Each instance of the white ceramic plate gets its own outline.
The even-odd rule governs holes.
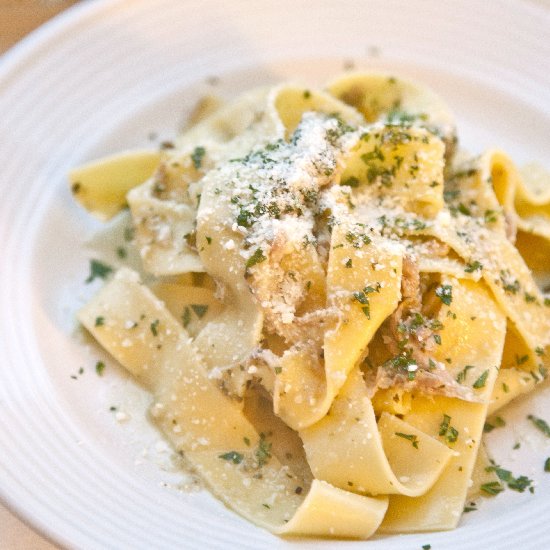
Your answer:
[[[97,254],[84,244],[100,227],[72,202],[64,176],[70,167],[99,155],[171,137],[196,98],[212,87],[210,76],[220,77],[216,89],[226,94],[289,77],[315,84],[339,72],[350,61],[360,68],[381,68],[424,81],[441,93],[456,112],[462,141],[473,152],[495,145],[507,150],[519,162],[538,158],[550,168],[550,11],[532,3],[504,1],[480,2],[330,0],[224,1],[119,0],[80,4],[27,39],[4,57],[0,65],[0,259],[0,346],[0,497],[44,534],[67,546],[87,548],[276,548],[357,547],[365,542],[283,541],[249,524],[201,491],[178,491],[184,476],[175,471],[156,431],[141,417],[148,398],[111,362],[101,379],[93,371],[100,352],[79,336],[73,313],[97,287],[84,285],[90,257]],[[433,547],[438,548],[542,548],[550,539],[550,475],[542,473],[543,460],[550,455],[549,441],[524,421],[528,411],[549,418],[550,390],[546,388],[506,412],[508,428],[493,431],[490,443],[498,460],[518,474],[525,474],[537,480],[536,494],[506,492],[494,500],[481,502],[479,511],[465,515],[457,531],[378,538],[366,544],[373,549]],[[128,422],[118,423],[109,406],[129,414]],[[518,440],[522,448],[511,450]]]

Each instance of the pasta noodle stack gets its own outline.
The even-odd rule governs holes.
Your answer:
[[[550,196],[547,175],[533,168],[522,175],[504,153],[492,150],[474,158],[458,151],[454,119],[445,105],[432,91],[410,82],[379,74],[347,74],[320,91],[287,84],[252,91],[194,123],[169,150],[121,155],[75,170],[70,176],[75,197],[94,214],[107,220],[128,203],[148,284],[136,271],[122,268],[79,313],[79,321],[152,395],[151,418],[217,497],[252,522],[279,534],[366,538],[377,532],[394,533],[451,529],[458,524],[466,500],[490,474],[481,441],[485,418],[518,395],[531,390],[546,377],[550,339],[550,299],[541,292],[534,278],[544,279],[550,245]]]

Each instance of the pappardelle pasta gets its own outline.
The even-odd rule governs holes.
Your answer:
[[[223,503],[258,525],[280,535],[367,538],[376,532],[395,533],[451,529],[457,525],[467,500],[485,485],[498,482],[481,441],[487,416],[546,379],[550,346],[550,298],[543,293],[550,260],[550,177],[534,167],[521,173],[504,153],[494,149],[475,157],[458,150],[454,119],[443,101],[424,86],[383,74],[342,75],[321,91],[288,84],[251,91],[229,104],[206,109],[169,149],[121,154],[74,170],[70,176],[74,197],[91,212],[106,221],[128,204],[144,273],[122,267],[78,314],[80,322],[122,366],[152,393],[150,418]]]

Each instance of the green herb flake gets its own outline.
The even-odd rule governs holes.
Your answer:
[[[243,437],[243,439],[244,443],[248,446],[250,446],[250,439],[247,437]]]
[[[96,374],[99,376],[102,376],[106,367],[105,363],[101,361],[97,361],[95,367]]]
[[[459,372],[456,378],[457,382],[460,383],[464,383],[466,379],[468,370],[475,368],[473,365],[466,365],[463,370]]]
[[[488,369],[483,372],[473,384],[473,388],[478,389],[484,388],[489,374],[489,369]]]
[[[353,266],[351,257],[350,259],[349,257],[345,263],[345,267],[348,268],[352,268]]]
[[[439,434],[440,436],[444,436],[446,434],[449,427],[451,418],[448,414],[444,414],[444,418],[441,424],[440,425]]]
[[[489,421],[485,422],[483,432],[488,433],[492,431],[496,428],[505,426],[506,424],[505,420],[502,417],[498,416],[493,419],[492,423],[488,422]]]
[[[528,415],[528,419],[532,422],[535,427],[548,437],[550,438],[550,427],[546,421],[544,419],[536,417],[532,415]]]
[[[281,374],[283,369],[281,368],[283,367],[278,366],[274,368],[275,374]]]
[[[516,478],[511,471],[505,469],[495,464],[484,469],[488,472],[495,472],[500,480],[507,484],[508,488],[521,493],[528,489],[532,492],[534,490],[532,486],[533,481],[523,475]]]
[[[545,462],[544,465],[544,471],[548,473],[550,473],[550,457],[548,457]]]
[[[113,272],[113,268],[110,266],[100,261],[95,259],[90,259],[90,273],[88,277],[84,282],[88,284],[98,278],[102,279],[106,279],[108,275]]]
[[[265,257],[261,248],[258,248],[254,253],[247,261],[245,266],[247,270],[256,265],[266,260],[267,258]]]
[[[467,216],[471,216],[471,211],[467,206],[462,203],[459,203],[457,208],[460,213]]]
[[[436,343],[436,344],[441,345],[442,343],[441,336],[437,334],[435,334],[434,333],[433,338]]]
[[[106,319],[102,316],[97,316],[99,317],[96,317],[94,325],[95,327],[104,326],[105,320]]]
[[[439,435],[445,438],[448,443],[454,443],[457,441],[459,433],[458,430],[450,425],[451,417],[444,413],[443,420],[440,425],[439,430]]]
[[[431,549],[431,545],[429,544],[424,544],[422,547],[423,550],[429,550]]]
[[[157,319],[150,324],[150,329],[153,336],[157,336],[158,334],[158,328],[160,321]]]
[[[200,304],[191,304],[190,306],[193,311],[197,316],[201,320],[207,312],[208,310],[208,305]]]
[[[271,450],[272,444],[266,440],[265,435],[261,432],[258,447],[255,452],[255,455],[258,462],[258,466],[261,467],[269,462],[271,456]]]
[[[354,188],[358,188],[360,183],[358,178],[354,176],[351,176],[341,183],[341,185],[348,186]]]
[[[370,304],[368,294],[375,292],[379,292],[379,287],[375,288],[371,286],[366,286],[360,291],[353,292],[353,298],[362,305],[362,310],[366,317],[370,320]]]
[[[494,496],[498,494],[504,490],[504,488],[498,481],[495,481],[483,484],[482,484],[480,488],[481,490],[489,495]]]
[[[477,260],[467,264],[464,270],[464,271],[468,273],[472,273],[476,271],[480,271],[483,269],[483,265],[478,261]]]
[[[436,296],[438,296],[443,303],[448,306],[452,303],[452,285],[442,285],[437,287],[435,291]]]
[[[492,210],[486,210],[484,213],[484,219],[485,223],[489,224],[490,223],[495,223],[497,220],[498,213],[496,211]]]
[[[407,434],[399,432],[395,432],[395,435],[402,438],[409,440],[412,444],[414,448],[418,449],[418,437],[415,435],[411,434]]]
[[[529,357],[528,355],[524,355],[520,356],[516,354],[515,356],[516,364],[519,366],[526,363],[529,359]]]
[[[182,317],[183,327],[187,329],[187,327],[191,321],[191,312],[190,308],[186,306],[183,312]]]
[[[230,451],[230,452],[225,453],[218,456],[218,458],[222,459],[237,465],[241,463],[244,459],[244,455],[238,452],[234,451]]]
[[[204,147],[200,146],[196,147],[191,155],[191,158],[195,169],[197,169],[197,170],[201,168],[203,159],[205,155],[206,151]]]
[[[125,259],[127,256],[127,251],[125,247],[119,246],[116,250],[117,257],[120,259]]]

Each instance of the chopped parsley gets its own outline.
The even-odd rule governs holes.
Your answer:
[[[494,463],[493,465],[485,468],[486,472],[495,472],[499,479],[505,483],[509,489],[522,493],[527,489],[534,493],[534,488],[532,485],[533,481],[525,476],[514,477],[511,471],[504,469]]]
[[[200,146],[196,147],[191,155],[191,158],[194,166],[197,170],[201,168],[202,164],[202,161],[206,152],[205,148]]]
[[[362,310],[366,317],[370,320],[370,304],[368,294],[375,292],[379,292],[379,288],[375,288],[371,286],[366,286],[360,291],[353,292],[353,298],[362,305]]]
[[[231,451],[217,456],[221,459],[225,460],[234,464],[240,464],[243,460],[244,459],[244,455],[238,452],[235,451]]]
[[[482,484],[480,488],[481,490],[489,495],[494,496],[498,494],[503,491],[504,491],[504,487],[497,481],[493,481],[488,483]]]
[[[113,268],[110,266],[100,261],[95,259],[90,259],[90,273],[88,277],[85,281],[85,283],[89,283],[93,281],[97,278],[104,279],[113,272]]]
[[[371,240],[369,236],[363,233],[355,233],[351,231],[348,231],[345,236],[346,240],[355,248],[360,248],[364,245],[367,245],[371,243]]]
[[[207,313],[208,309],[208,305],[200,304],[191,304],[191,308],[200,320]]]
[[[357,188],[358,187],[360,182],[358,178],[354,176],[351,176],[341,183],[341,185],[348,186],[353,188]]]
[[[105,318],[102,316],[97,316],[95,320],[94,326],[98,327],[100,326],[104,326]]]
[[[492,210],[486,210],[484,213],[484,219],[485,223],[494,223],[497,221],[497,217],[498,213],[496,211]]]
[[[516,364],[519,366],[525,363],[529,360],[529,356],[528,355],[524,355],[520,356],[516,354],[515,356]]]
[[[439,432],[439,436],[445,437],[448,443],[454,443],[457,441],[459,433],[457,429],[450,425],[451,418],[448,414],[444,414],[443,420],[440,425]]]
[[[106,367],[105,363],[101,361],[97,361],[95,366],[95,370],[98,376],[102,376]]]
[[[463,370],[459,372],[455,380],[459,383],[463,383],[466,379],[468,370],[471,369],[476,368],[472,365],[466,365]]]
[[[513,278],[509,270],[500,270],[500,280],[502,284],[503,290],[508,294],[517,294],[521,287],[520,283],[517,279]]]
[[[475,271],[479,271],[483,269],[483,265],[478,261],[476,260],[472,262],[467,264],[464,270],[464,271],[468,273],[472,273]]]
[[[157,319],[150,324],[150,329],[153,336],[157,336],[158,334],[158,328],[160,321]]]
[[[255,452],[255,455],[258,462],[258,466],[261,467],[269,462],[271,456],[271,450],[272,444],[266,440],[265,435],[261,432],[258,447]]]
[[[483,372],[473,384],[473,388],[478,389],[484,388],[489,374],[489,369],[488,369]]]
[[[532,415],[528,415],[528,419],[533,423],[535,427],[548,437],[550,438],[550,427],[546,421],[544,419],[536,417]]]
[[[448,306],[452,303],[452,285],[442,285],[437,287],[435,291],[436,296],[438,296],[443,303]]]
[[[261,248],[258,248],[254,253],[247,261],[245,266],[247,270],[256,265],[266,260],[267,258],[265,257]]]
[[[548,457],[545,462],[544,465],[544,471],[548,473],[550,473],[550,457]]]
[[[407,434],[399,432],[395,432],[395,435],[402,438],[409,440],[412,444],[414,448],[418,449],[418,437],[415,435],[411,434]]]
[[[493,423],[488,422],[485,422],[483,431],[486,433],[490,432],[496,428],[505,426],[506,424],[505,420],[502,417],[498,416],[494,418]]]
[[[182,317],[183,327],[187,329],[187,327],[191,321],[191,312],[190,308],[186,306],[183,312]]]

